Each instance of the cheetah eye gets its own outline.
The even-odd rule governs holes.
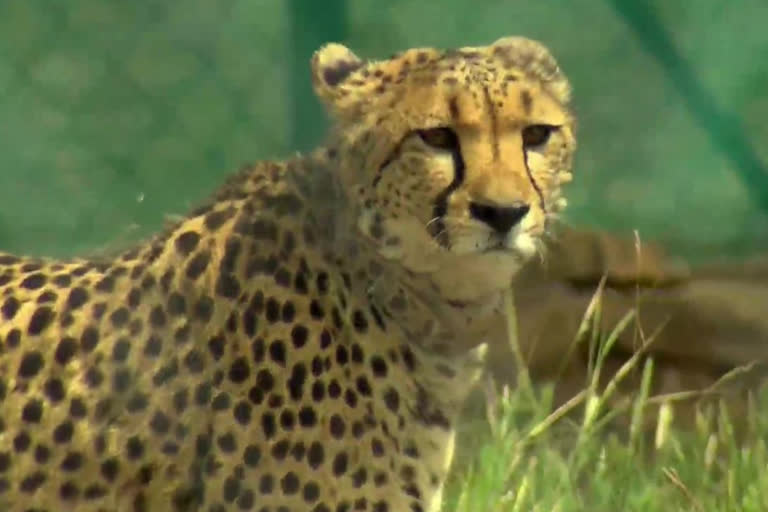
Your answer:
[[[530,125],[524,128],[522,132],[523,146],[526,148],[539,146],[546,143],[552,133],[556,128],[555,126],[542,124],[535,125]]]
[[[458,137],[452,129],[447,127],[439,127],[435,128],[420,130],[416,130],[423,142],[433,148],[448,151],[453,151],[459,148],[459,144]]]

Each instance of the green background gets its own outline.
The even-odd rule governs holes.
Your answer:
[[[548,44],[573,82],[580,143],[574,184],[570,186],[568,221],[625,233],[637,228],[643,238],[661,240],[676,252],[695,259],[746,255],[768,248],[768,93],[767,1],[763,0],[653,0],[545,0],[534,2],[515,0],[215,0],[66,0],[0,0],[0,248],[16,252],[59,256],[92,251],[144,237],[161,226],[166,215],[182,215],[243,162],[264,158],[282,158],[319,142],[325,122],[309,85],[308,62],[311,52],[325,40],[342,41],[362,56],[383,57],[406,47],[482,45],[508,34],[528,35]]]

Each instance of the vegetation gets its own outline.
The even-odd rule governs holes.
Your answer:
[[[498,511],[615,512],[619,511],[768,512],[768,389],[746,392],[747,414],[731,415],[725,399],[699,391],[703,399],[696,410],[692,428],[682,429],[672,421],[676,400],[691,398],[690,394],[648,396],[653,376],[653,360],[644,359],[641,386],[630,399],[613,401],[620,380],[643,360],[640,356],[631,359],[602,390],[597,385],[602,361],[621,330],[629,325],[635,312],[630,311],[622,322],[604,339],[588,335],[595,351],[592,385],[553,412],[553,386],[533,387],[524,371],[519,374],[515,392],[505,389],[495,398],[491,388],[486,407],[487,419],[472,419],[463,426],[455,469],[444,499],[444,510],[453,512]],[[582,324],[581,336],[600,311],[599,288]],[[623,428],[616,428],[615,418],[623,414],[628,420]],[[514,333],[514,307],[510,300],[510,331]],[[655,421],[655,429],[647,430],[649,416]]]

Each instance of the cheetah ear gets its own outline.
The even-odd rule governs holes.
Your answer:
[[[348,83],[349,77],[366,64],[348,48],[338,43],[328,43],[314,53],[311,63],[312,79],[315,92],[318,97],[331,112],[341,114],[355,106],[357,97],[353,86]]]
[[[547,47],[537,41],[518,36],[502,37],[492,44],[495,54],[505,57],[505,65],[519,68],[523,71],[531,74],[552,91],[557,99],[564,104],[569,104],[571,97],[571,86],[567,79],[561,71],[555,59]]]

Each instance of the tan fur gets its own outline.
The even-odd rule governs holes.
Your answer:
[[[312,59],[314,86],[337,124],[327,147],[286,162],[263,162],[245,168],[215,193],[211,201],[156,238],[105,262],[82,260],[61,262],[0,255],[0,510],[112,511],[369,510],[376,512],[437,510],[453,450],[454,424],[463,400],[480,367],[489,324],[495,319],[512,275],[534,252],[563,202],[559,185],[569,180],[574,141],[568,84],[544,46],[524,38],[506,38],[489,46],[456,50],[414,49],[384,61],[365,62],[339,44],[326,45]],[[457,144],[446,150],[423,134],[433,127]],[[546,125],[549,137],[529,144],[531,126]]]

